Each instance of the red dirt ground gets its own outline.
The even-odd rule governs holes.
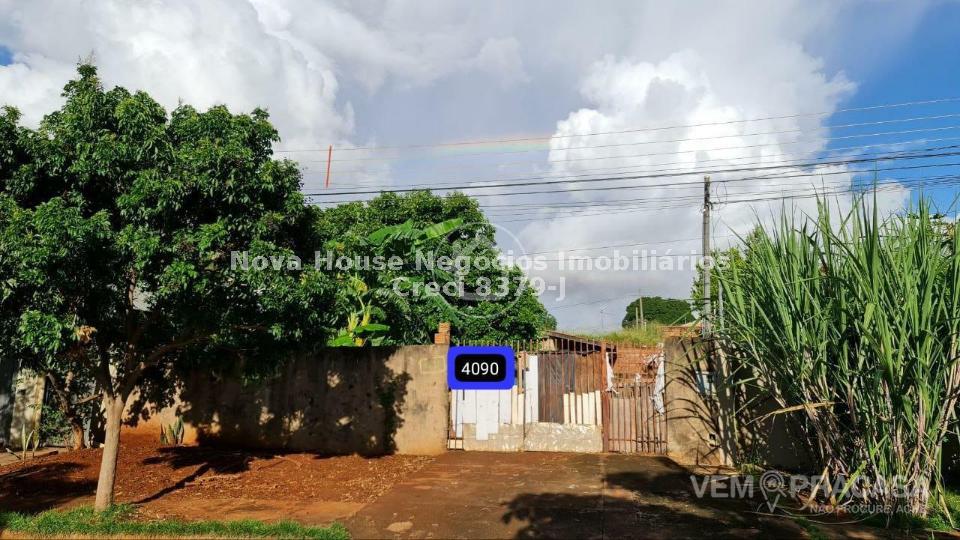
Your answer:
[[[277,453],[193,447],[160,447],[155,439],[132,433],[125,433],[122,439],[116,491],[117,502],[141,504],[148,515],[214,519],[226,517],[217,514],[224,505],[230,506],[223,511],[239,510],[237,501],[251,502],[242,509],[244,514],[256,515],[263,505],[300,508],[325,502],[332,503],[334,517],[375,499],[393,485],[430,462],[433,458],[398,455],[370,458],[353,455],[328,457],[305,453]],[[0,467],[0,509],[30,512],[92,502],[102,450],[90,449],[48,456]],[[219,505],[202,504],[220,500]]]

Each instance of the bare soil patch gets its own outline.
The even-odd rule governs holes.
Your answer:
[[[431,461],[430,457],[392,455],[380,457],[344,456],[323,456],[307,453],[283,453],[197,447],[160,447],[156,439],[126,432],[122,438],[116,490],[117,502],[141,505],[144,515],[151,517],[183,517],[189,519],[226,519],[255,516],[264,519],[299,518],[298,521],[317,522],[349,515]],[[90,503],[94,494],[101,455],[98,448],[41,457],[0,467],[0,508],[28,512]],[[297,515],[297,509],[305,510],[307,515]]]

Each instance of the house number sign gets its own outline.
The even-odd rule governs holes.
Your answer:
[[[448,371],[448,385],[450,389],[459,390],[503,390],[510,389],[515,383],[515,359],[513,349],[508,346],[454,346],[449,349],[447,365]]]

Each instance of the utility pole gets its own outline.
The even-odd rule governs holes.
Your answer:
[[[710,242],[711,230],[711,203],[710,176],[704,176],[704,194],[702,244],[703,270],[703,326],[702,330],[708,369],[715,370],[718,396],[717,402],[720,412],[718,420],[718,426],[721,439],[720,443],[724,463],[733,464],[738,452],[736,434],[736,405],[731,386],[730,370],[723,349],[715,347],[712,331],[711,290],[711,269],[713,265]],[[721,316],[723,308],[722,293],[719,301]],[[717,362],[713,361],[716,352]],[[722,281],[717,284],[722,288]]]
[[[643,329],[646,329],[646,323],[644,315],[643,306],[643,301],[642,292],[639,297],[639,316]]]
[[[710,199],[711,193],[711,183],[710,176],[704,176],[704,195],[703,212],[702,235],[703,289],[702,338],[709,339],[710,330],[711,306],[710,268],[712,264],[710,260],[710,236],[711,230],[710,217],[711,203]]]
[[[635,305],[635,329],[637,329],[639,327],[640,321],[637,308]]]

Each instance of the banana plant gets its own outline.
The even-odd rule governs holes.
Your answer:
[[[345,293],[356,306],[347,315],[345,325],[334,338],[328,341],[328,346],[342,347],[371,345],[376,346],[388,342],[391,328],[388,324],[372,321],[377,310],[374,304],[374,299],[394,298],[393,289],[394,281],[383,273],[367,274],[367,281],[356,272],[343,277]],[[445,237],[459,228],[464,222],[458,218],[420,228],[415,226],[412,220],[396,225],[383,227],[375,231],[362,240],[362,244],[368,251],[385,256],[398,256],[405,260],[411,259],[421,250],[426,249],[429,243]],[[434,268],[435,280],[447,282],[456,278],[440,268]],[[421,276],[404,276],[404,282],[423,281]],[[374,283],[373,288],[367,283]]]
[[[367,298],[371,291],[364,281],[352,274],[347,281],[347,290],[351,293],[350,295],[359,305],[358,309],[350,312],[347,316],[346,326],[332,339],[328,342],[328,346],[339,347],[347,347],[354,346],[359,347],[369,344],[375,346],[383,344],[390,329],[389,325],[372,322],[372,306]]]

